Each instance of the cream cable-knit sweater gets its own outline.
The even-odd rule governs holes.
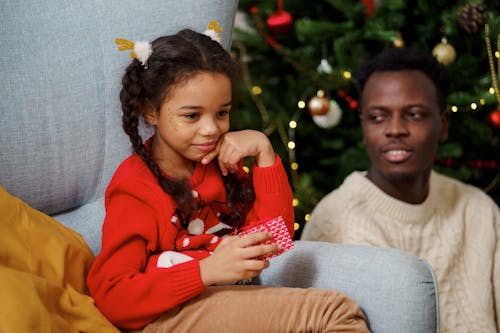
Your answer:
[[[427,198],[422,204],[414,205],[400,201],[386,194],[365,177],[366,172],[354,172],[348,176],[340,187],[324,197],[313,211],[311,219],[305,226],[301,239],[392,247],[407,251],[427,260],[432,267],[438,280],[441,332],[451,332],[490,333],[499,332],[500,308],[500,213],[498,207],[493,200],[479,189],[437,173],[433,171],[430,178],[430,192]]]

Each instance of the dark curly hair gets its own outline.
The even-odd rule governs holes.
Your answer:
[[[448,72],[444,65],[440,64],[432,54],[420,50],[409,48],[387,48],[372,59],[364,64],[358,71],[355,76],[355,82],[359,98],[361,99],[365,85],[371,75],[376,72],[387,71],[418,70],[423,72],[435,85],[439,106],[442,111],[446,109],[446,102],[449,92],[451,80]]]
[[[188,217],[200,207],[200,203],[196,202],[192,196],[190,186],[187,180],[175,180],[164,177],[146,149],[139,133],[139,127],[140,107],[141,103],[151,103],[156,110],[160,110],[162,103],[176,85],[190,79],[200,72],[213,72],[225,75],[231,80],[233,87],[238,75],[238,66],[220,44],[209,37],[186,28],[174,35],[161,37],[152,42],[152,55],[147,59],[147,69],[135,58],[128,67],[122,79],[122,89],[120,93],[120,97],[122,108],[122,125],[132,144],[133,152],[141,158],[156,177],[162,189],[176,200],[179,210]],[[241,222],[255,199],[255,195],[250,177],[241,180],[230,174],[224,178],[228,199],[228,205],[233,214],[224,218],[233,225]]]

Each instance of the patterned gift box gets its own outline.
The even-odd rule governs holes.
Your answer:
[[[272,254],[265,257],[267,259],[274,257],[280,254],[293,248],[294,244],[292,239],[288,231],[284,221],[282,217],[278,215],[278,217],[268,220],[260,224],[244,230],[239,233],[239,236],[242,236],[257,232],[268,232],[273,236],[264,244],[275,243],[281,245],[281,251]]]

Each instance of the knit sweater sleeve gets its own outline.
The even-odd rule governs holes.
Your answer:
[[[289,233],[293,238],[294,230],[294,212],[292,203],[293,197],[291,187],[280,157],[276,154],[276,161],[273,166],[265,167],[258,167],[254,164],[253,171],[253,184],[256,196],[254,206],[248,215],[245,227],[256,221],[270,218],[274,218],[281,215],[286,223]]]
[[[172,240],[172,251],[176,230],[169,221],[161,220],[165,216],[169,216],[166,211],[173,210],[173,205],[159,188],[144,180],[123,177],[120,181],[112,181],[106,194],[106,214],[103,230],[102,249],[91,268],[87,279],[89,290],[98,307],[109,320],[118,327],[126,329],[136,329],[144,326],[166,311],[198,295],[205,290],[200,274],[199,263],[196,259],[167,268],[157,269],[145,269],[159,246],[160,239]]]
[[[496,318],[497,332],[500,332],[500,210],[498,206],[493,203],[494,215],[494,219],[496,234],[496,244],[493,261],[494,265],[493,279],[494,297],[494,301],[496,313]]]

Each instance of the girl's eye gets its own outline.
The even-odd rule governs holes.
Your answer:
[[[227,110],[222,110],[217,113],[217,114],[219,118],[224,118],[228,116],[229,115],[229,111]]]
[[[185,114],[184,117],[190,120],[193,120],[198,118],[199,116],[199,114],[197,113],[188,113],[190,114]]]

